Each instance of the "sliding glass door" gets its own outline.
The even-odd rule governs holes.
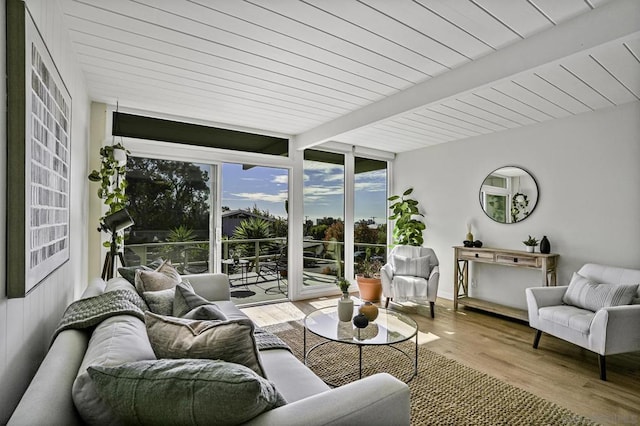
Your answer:
[[[325,285],[329,283],[334,283],[337,278],[344,276],[344,209],[345,179],[344,155],[311,150],[306,150],[304,156],[304,190],[303,259],[303,285],[308,286]]]
[[[165,160],[137,157],[129,157],[127,164],[127,176],[128,185],[126,190],[128,198],[127,208],[135,223],[125,234],[125,262],[129,265],[147,265],[158,259],[169,259],[180,273],[200,273],[210,271],[210,214],[211,210],[210,179],[215,166],[193,162]]]

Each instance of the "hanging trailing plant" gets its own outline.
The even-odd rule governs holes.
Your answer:
[[[114,213],[125,208],[127,199],[125,192],[127,185],[127,181],[125,177],[126,167],[126,157],[129,153],[121,143],[105,146],[100,149],[101,165],[99,170],[94,170],[89,174],[88,179],[93,182],[99,182],[100,186],[97,192],[98,196],[108,208],[107,212],[100,219],[101,224],[106,216]],[[122,236],[118,235],[116,239],[117,250],[123,242]],[[102,246],[109,248],[111,247],[111,241],[105,241]]]
[[[413,188],[408,188],[401,196],[395,195],[388,198],[388,201],[394,202],[389,207],[393,214],[388,219],[396,221],[393,231],[393,240],[395,244],[417,246],[422,246],[423,242],[423,232],[427,227],[420,218],[425,216],[418,210],[419,201],[406,197],[413,192]]]

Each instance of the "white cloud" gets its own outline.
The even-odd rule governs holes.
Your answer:
[[[354,186],[356,191],[375,192],[382,192],[386,191],[386,186],[385,182],[355,182]]]
[[[274,202],[282,202],[288,199],[288,194],[285,190],[284,192],[274,194],[260,193],[232,193],[232,195],[238,199],[245,200],[259,201]]]
[[[277,175],[273,177],[272,182],[272,183],[279,184],[287,184],[288,182],[288,175],[286,174],[282,175]]]

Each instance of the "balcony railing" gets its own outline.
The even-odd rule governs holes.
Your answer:
[[[160,242],[136,244],[126,244],[124,256],[128,266],[145,265],[150,263],[157,258],[168,259],[174,264],[180,273],[204,273],[214,268],[209,268],[209,241],[186,241],[184,242]],[[240,259],[250,261],[250,268],[257,272],[260,268],[260,263],[274,259],[286,243],[286,237],[260,239],[223,239],[222,244],[222,260],[231,259],[236,255]],[[334,265],[339,271],[344,271],[344,242],[305,239],[303,243],[304,250],[303,259],[305,268],[317,268],[321,265]],[[372,257],[378,257],[383,263],[386,259],[386,244],[356,243],[354,247],[354,262],[356,263],[364,258],[368,248]],[[222,272],[229,274],[230,265],[222,264]]]

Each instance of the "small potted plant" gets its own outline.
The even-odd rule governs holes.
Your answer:
[[[527,240],[523,241],[523,245],[524,243],[528,252],[533,252],[535,251],[535,247],[539,244],[539,241],[535,238],[530,235],[529,235]]]
[[[343,322],[347,322],[351,321],[353,314],[353,307],[354,309],[353,300],[349,296],[348,290],[351,283],[345,279],[341,277],[336,283],[342,292],[342,296],[338,303],[338,314],[339,320]]]
[[[350,282],[347,280],[343,278],[339,278],[336,284],[340,289],[343,294],[343,296],[348,297],[348,291],[350,286]]]

